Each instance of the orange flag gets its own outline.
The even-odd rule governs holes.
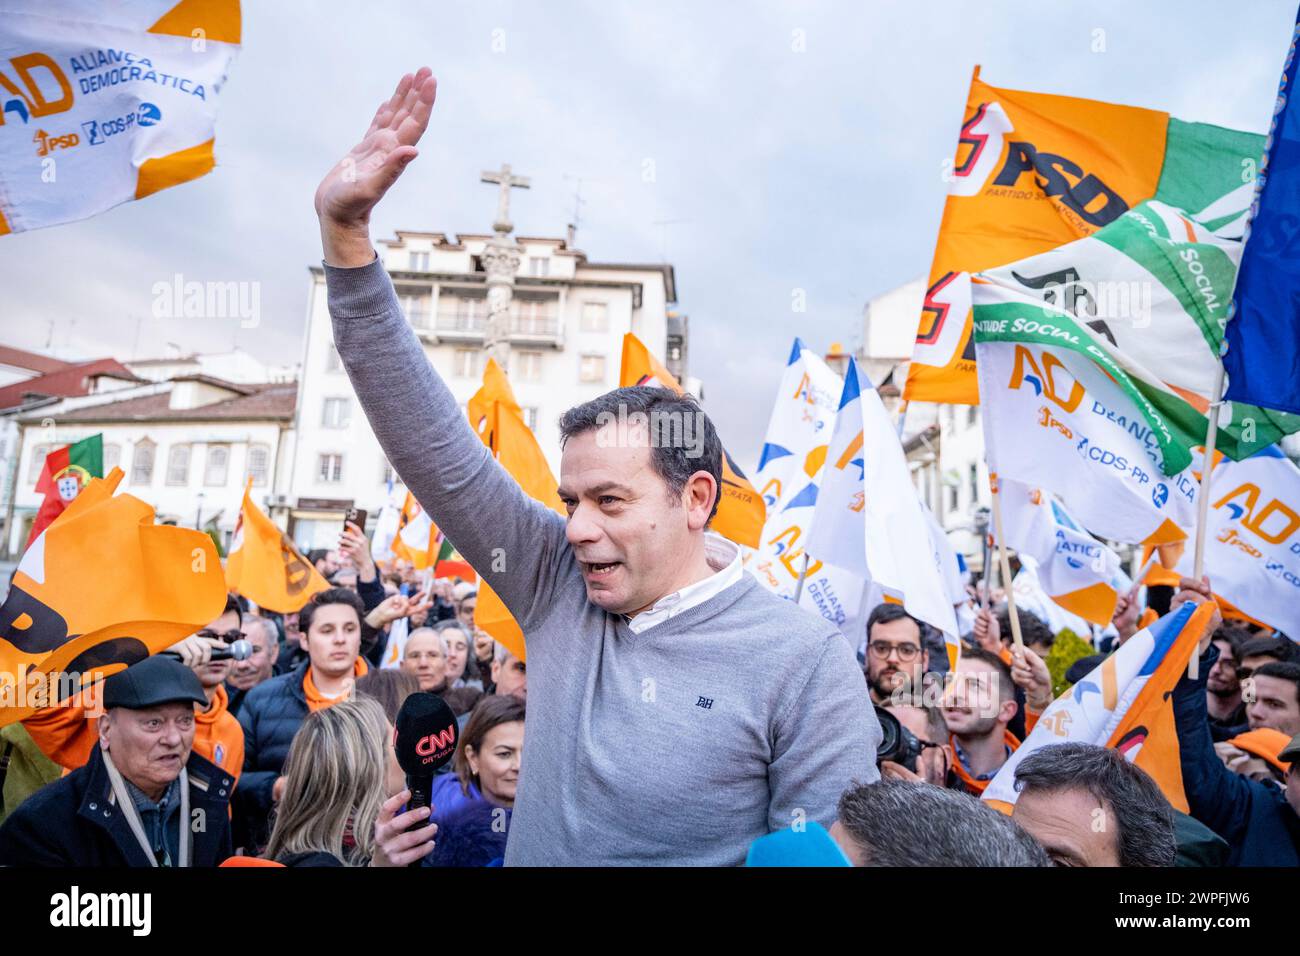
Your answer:
[[[1155,196],[1166,154],[1168,113],[1065,96],[996,88],[981,81],[976,66],[970,88],[911,363],[903,394],[905,400],[978,404],[978,388],[971,330],[969,273],[1014,262],[1090,235],[1138,202]],[[1057,285],[1071,281],[1057,277]]]
[[[210,537],[199,531],[155,524],[153,507],[129,494],[113,495],[124,473],[116,467],[106,479],[93,479],[23,554],[0,614],[0,726],[22,719],[41,708],[65,699],[78,689],[71,681],[48,686],[39,675],[80,674],[82,687],[108,676],[196,632],[219,615],[227,598],[219,557]]]
[[[527,496],[564,515],[564,507],[555,491],[555,476],[523,414],[504,370],[494,359],[487,359],[483,384],[464,407],[469,419],[469,425]],[[487,582],[486,576],[480,574],[477,604],[474,608],[474,626],[481,628],[503,644],[522,662],[526,657],[523,629]]]
[[[565,511],[557,493],[557,482],[534,435],[525,422],[504,370],[490,358],[484,372],[482,388],[467,402],[467,413],[471,426],[506,471],[515,479],[526,494],[563,516]],[[505,646],[520,660],[526,660],[525,640],[521,628],[481,573],[475,613],[475,624]]]
[[[759,546],[766,513],[764,501],[724,448],[722,458],[721,498],[711,529],[736,543],[755,549]],[[681,395],[685,391],[676,379],[635,335],[628,333],[624,335],[619,387],[659,385]]]
[[[290,613],[300,610],[313,595],[329,588],[329,584],[300,553],[286,534],[253,504],[250,495],[251,479],[246,489],[230,553],[227,558],[225,579],[229,589],[249,599],[260,607],[281,613]]]

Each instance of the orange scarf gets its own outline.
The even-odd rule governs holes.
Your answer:
[[[991,780],[978,780],[968,772],[957,757],[953,737],[950,733],[949,745],[952,753],[951,769],[966,790],[976,796],[981,796]],[[1004,731],[1004,741],[1013,753],[1020,745],[1021,741],[1008,731]]]
[[[348,691],[337,697],[327,697],[318,690],[313,680],[311,666],[309,665],[305,674],[303,686],[307,704],[310,712],[326,708],[346,699],[349,695]],[[368,667],[364,658],[359,655],[354,664],[354,679],[358,679],[368,673]]]

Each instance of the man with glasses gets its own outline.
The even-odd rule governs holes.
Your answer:
[[[1215,631],[1212,642],[1219,652],[1219,656],[1207,679],[1207,707],[1211,737],[1216,743],[1226,741],[1249,730],[1241,690],[1241,680],[1238,674],[1240,649],[1251,639],[1250,633],[1243,628],[1225,623]]]
[[[923,643],[921,623],[896,604],[882,603],[871,612],[867,623],[866,676],[872,701],[879,706],[894,703],[922,703],[914,698],[922,692],[922,676],[929,667],[929,655]]]

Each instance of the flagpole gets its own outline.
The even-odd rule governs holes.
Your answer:
[[[1023,653],[1024,645],[1014,598],[1014,591],[1012,586],[1008,554],[1004,537],[1000,493],[996,474],[990,473],[990,482],[992,505],[1001,574],[1007,599],[1008,613],[1015,647]]]
[[[801,570],[798,578],[793,600],[796,605],[799,602],[806,577],[808,573],[809,565],[809,555],[805,550],[803,557]]]
[[[1226,371],[1220,355],[1208,410],[1206,434],[1202,464],[1201,484],[1199,490],[1197,523],[1194,550],[1193,579],[1200,583],[1204,569],[1204,554],[1208,523],[1209,491],[1217,438],[1218,422],[1225,384]],[[1189,658],[1188,677],[1194,680],[1199,677],[1199,656],[1194,650]]]

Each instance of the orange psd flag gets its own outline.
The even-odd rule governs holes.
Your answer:
[[[30,693],[34,674],[80,674],[83,687],[192,634],[219,615],[227,597],[219,557],[209,536],[194,530],[154,524],[154,508],[129,494],[113,495],[123,474],[116,467],[106,479],[93,479],[24,553],[0,613],[0,726],[23,719],[41,707],[65,699],[76,687],[56,686],[44,701]]]
[[[977,66],[971,83],[904,396],[907,400],[978,404],[978,393],[970,314],[969,274],[1020,260],[1092,234],[1133,205],[1156,194],[1165,159],[1168,113],[1071,97],[994,88],[981,81]]]
[[[467,413],[471,426],[491,451],[501,466],[515,479],[526,494],[560,514],[566,513],[557,495],[557,483],[531,429],[527,426],[504,371],[493,359],[489,359],[483,378],[483,385],[467,403]],[[520,660],[526,659],[525,639],[521,629],[502,601],[487,583],[486,572],[493,570],[480,568],[480,581],[475,614],[475,624],[505,646]]]
[[[297,550],[287,535],[253,504],[250,495],[251,479],[246,489],[230,552],[227,559],[225,576],[228,587],[263,608],[282,613],[292,613],[302,608],[313,595],[328,588],[329,584]]]
[[[766,514],[764,500],[723,448],[721,498],[711,529],[738,544],[753,548],[759,547]],[[658,385],[684,395],[684,390],[676,379],[635,335],[628,333],[624,335],[619,387]]]

